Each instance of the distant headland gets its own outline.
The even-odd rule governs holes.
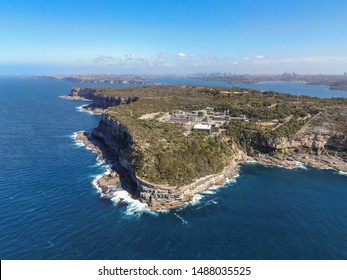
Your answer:
[[[74,82],[93,83],[120,84],[156,85],[161,83],[155,82],[156,78],[168,77],[175,78],[179,77],[200,79],[208,81],[215,81],[224,82],[232,84],[253,84],[263,82],[279,81],[288,82],[303,82],[315,85],[324,85],[329,86],[330,89],[341,90],[347,90],[347,73],[340,75],[313,75],[305,74],[287,73],[271,75],[261,75],[239,74],[217,72],[212,73],[204,73],[181,75],[126,75],[104,74],[70,75],[33,76],[34,79],[50,79]]]

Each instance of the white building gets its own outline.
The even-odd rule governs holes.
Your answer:
[[[194,124],[193,130],[204,131],[209,133],[210,134],[211,134],[211,130],[212,126],[208,124],[196,124],[195,126]]]

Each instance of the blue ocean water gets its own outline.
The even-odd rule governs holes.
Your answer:
[[[347,91],[343,90],[331,90],[328,86],[322,85],[311,85],[307,83],[299,82],[286,82],[279,81],[275,82],[264,82],[253,84],[237,84],[234,86],[245,88],[249,88],[259,90],[271,91],[275,91],[284,93],[288,93],[296,95],[302,95],[314,97],[327,98],[347,98]]]
[[[187,84],[194,85],[213,86],[217,86],[236,87],[245,88],[268,91],[274,91],[282,93],[289,93],[295,95],[302,95],[314,97],[327,98],[347,98],[347,91],[343,90],[333,90],[328,88],[330,87],[323,85],[311,85],[307,83],[301,82],[291,82],[275,81],[263,82],[252,84],[230,84],[225,82],[215,81],[209,81],[192,78],[177,77],[177,78],[168,77],[156,78],[155,81],[165,84],[169,85],[174,84]]]
[[[195,198],[193,202],[179,209],[161,213],[129,213],[130,207],[137,208],[136,203],[127,207],[117,207],[108,199],[102,198],[92,184],[94,178],[106,170],[96,162],[96,155],[75,143],[71,136],[75,131],[88,130],[97,126],[100,117],[80,112],[76,108],[87,102],[60,100],[58,96],[69,93],[72,86],[82,85],[67,82],[13,78],[0,78],[0,259],[347,259],[347,177],[332,170],[321,170],[309,167],[293,170],[247,163],[241,167],[239,177],[220,188],[213,189]]]

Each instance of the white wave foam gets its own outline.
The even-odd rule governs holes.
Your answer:
[[[82,112],[84,108],[82,108],[86,106],[89,104],[83,104],[83,105],[76,107],[76,110],[80,112]]]
[[[92,182],[92,184],[101,194],[101,190],[98,185],[98,181],[103,177],[103,174],[98,174],[100,175],[95,176]]]
[[[237,179],[240,175],[238,172],[232,179],[228,178],[227,177],[226,184],[223,186],[227,186],[227,185],[232,183],[236,183]]]
[[[212,186],[208,189],[200,194],[195,194],[192,199],[192,200],[186,203],[177,209],[180,211],[184,209],[188,206],[194,206],[199,204],[204,196],[205,195],[212,195],[217,193],[215,192],[219,189],[227,187],[231,184],[235,183],[237,178],[241,175],[238,173],[231,179],[227,178],[225,184],[221,185],[214,185]],[[200,209],[202,206],[201,206],[196,209]],[[206,206],[205,203],[203,206]],[[212,203],[214,202],[210,202],[210,204]],[[214,203],[217,204],[218,202]]]
[[[70,136],[74,141],[74,142],[77,147],[83,147],[88,150],[92,152],[93,153],[98,153],[92,149],[84,144],[82,140],[78,140],[77,137],[77,132],[75,132]]]
[[[160,210],[156,210],[156,212],[161,213],[169,213],[170,211],[170,209],[158,209]]]
[[[98,167],[101,166],[106,165],[106,163],[104,159],[102,160],[98,159],[96,164],[94,165]],[[109,166],[110,168],[113,166]]]
[[[203,195],[199,194],[195,194],[190,202],[188,202],[188,204],[193,205],[194,205],[198,204],[203,197]]]
[[[252,165],[254,164],[258,164],[260,163],[254,160],[251,160],[247,161],[244,163]]]
[[[138,200],[132,198],[127,191],[123,190],[115,191],[111,199],[116,206],[124,203],[126,206],[125,214],[130,216],[135,215],[141,215],[144,213],[148,213],[156,215],[157,213],[149,209],[147,204],[143,203],[142,203]]]
[[[307,170],[307,168],[306,164],[302,162],[297,161],[295,162],[297,166],[297,167],[303,169]]]
[[[205,205],[207,206],[210,205],[214,205],[219,203],[214,199],[211,199],[207,201]]]
[[[209,189],[205,191],[201,194],[205,194],[212,195],[216,193],[216,192],[210,189]]]
[[[176,213],[174,213],[175,216],[182,221],[182,224],[188,224],[188,222],[179,215]]]
[[[83,141],[77,139],[77,132],[75,132],[70,136],[74,141],[75,145],[78,147],[86,147],[84,143],[83,142]]]
[[[84,112],[89,114],[94,115],[94,113],[84,108],[90,104],[83,104],[83,105],[76,107],[76,111],[80,112]]]
[[[208,189],[213,191],[214,190],[220,189],[218,188],[222,187],[218,185],[213,185],[213,186]]]
[[[347,172],[341,171],[336,172],[340,175],[347,176]]]
[[[207,206],[212,205],[218,204],[218,202],[216,200],[218,197],[217,198],[208,200],[207,202],[197,208],[197,210],[199,210]]]

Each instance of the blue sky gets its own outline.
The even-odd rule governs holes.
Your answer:
[[[218,71],[236,73],[265,74],[289,72],[306,73],[340,74],[347,71],[347,1],[294,0],[290,1],[212,0],[145,0],[140,1],[122,0],[45,1],[37,0],[28,1],[0,0],[0,74],[117,73],[149,73],[190,73]]]

